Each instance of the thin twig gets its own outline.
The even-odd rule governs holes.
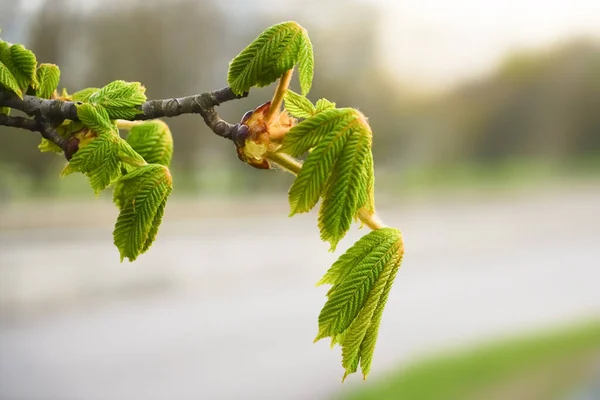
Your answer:
[[[48,122],[45,122],[39,118],[33,119],[17,116],[8,116],[4,114],[0,114],[0,125],[29,130],[33,132],[40,132],[42,136],[58,146],[62,149],[66,149],[67,141],[58,134],[52,124]]]
[[[209,128],[216,134],[227,139],[232,139],[237,129],[237,125],[230,124],[220,118],[214,108],[225,102],[246,97],[247,93],[238,96],[228,87],[220,89],[186,97],[156,100],[148,100],[139,107],[141,113],[135,116],[132,120],[143,120],[176,116],[193,113],[200,114]],[[24,95],[22,99],[11,92],[0,88],[0,107],[8,107],[20,110],[29,115],[42,117],[46,121],[53,122],[67,119],[77,121],[77,103],[58,99],[44,99],[34,96]],[[7,125],[1,122],[0,125]]]

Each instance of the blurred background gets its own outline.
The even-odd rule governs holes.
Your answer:
[[[121,79],[143,82],[149,98],[179,97],[225,86],[228,62],[268,25],[294,19],[307,28],[315,49],[316,69],[310,100],[326,97],[341,106],[357,107],[369,117],[374,133],[377,209],[387,224],[403,230],[407,253],[385,311],[370,378],[364,383],[357,374],[341,385],[340,351],[324,343],[312,344],[326,289],[313,287],[332,262],[365,231],[353,229],[334,255],[320,242],[314,213],[287,219],[286,191],[293,178],[280,172],[255,170],[239,162],[232,144],[210,133],[197,115],[167,120],[175,137],[174,188],[157,241],[137,262],[120,264],[111,233],[117,214],[108,191],[96,199],[83,176],[58,177],[65,159],[38,151],[39,135],[0,126],[0,399],[324,399],[351,396],[382,399],[401,396],[392,384],[422,358],[497,341],[600,319],[600,2],[580,0],[480,2],[476,1],[308,0],[253,1],[131,0],[124,1],[0,0],[1,38],[33,49],[39,61],[57,63],[62,70],[61,85],[71,92]],[[486,388],[458,398],[489,399],[598,399],[600,376],[599,329],[584,340],[575,334],[535,352],[548,355],[541,363],[527,363],[528,348],[513,363],[535,366],[489,383]],[[231,122],[271,97],[271,87],[219,107],[220,115]],[[464,379],[441,372],[418,387],[450,381],[468,388],[482,379]],[[477,371],[487,371],[496,359],[490,355]],[[440,393],[402,398],[451,398]]]

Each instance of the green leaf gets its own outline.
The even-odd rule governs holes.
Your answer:
[[[300,156],[318,144],[327,134],[341,126],[353,118],[353,109],[332,109],[325,112],[319,113],[307,119],[292,127],[285,136],[279,151],[287,153],[295,157]]]
[[[91,95],[95,93],[100,90],[99,88],[89,87],[91,88],[86,88],[76,92],[71,95],[72,101],[78,102],[88,102]]]
[[[115,244],[120,251],[121,261],[125,258],[133,261],[148,249],[156,237],[162,218],[167,199],[172,190],[172,179],[167,167],[156,164],[151,164],[137,169],[121,178],[122,188],[118,196],[118,204],[121,209],[113,234]]]
[[[124,167],[128,170],[132,168],[127,168],[127,166],[132,167],[139,167],[144,166],[148,164],[144,158],[126,141],[120,138],[118,145],[118,152],[119,158],[126,166]]]
[[[338,160],[335,168],[328,182],[326,192],[319,213],[319,226],[321,233],[321,239],[331,243],[331,251],[335,250],[338,243],[345,235],[349,229],[352,221],[358,210],[369,202],[369,186],[373,171],[369,167],[369,157],[371,157],[371,133],[357,130],[350,135]]]
[[[51,64],[43,63],[38,67],[37,72],[37,77],[38,85],[36,89],[36,96],[44,98],[49,99],[57,88],[59,83],[60,77],[60,69],[55,64]]]
[[[302,95],[306,96],[310,90],[312,84],[314,72],[314,57],[312,44],[305,29],[303,31],[303,45],[301,46],[298,58],[298,63],[299,79]]]
[[[44,138],[42,138],[40,143],[38,145],[38,149],[42,152],[49,152],[62,153],[63,151],[64,150],[52,142]]]
[[[370,370],[379,330],[379,327],[383,313],[389,294],[402,260],[402,253],[393,261],[384,289],[379,298],[377,306],[371,316],[371,320],[369,325],[365,332],[363,339],[360,345],[358,356],[360,360],[360,364],[364,380],[368,375]],[[345,342],[341,344],[350,347]],[[353,328],[348,330],[352,332]]]
[[[116,128],[115,124],[111,120],[107,111],[103,106],[89,103],[84,103],[77,106],[77,111],[78,117],[83,124],[99,134],[115,132]]]
[[[89,178],[91,186],[96,194],[116,181],[121,176],[121,160],[119,156],[119,142],[123,140],[115,133],[108,132],[101,134],[75,153],[63,171],[61,175],[64,176],[74,172],[80,172],[84,174]]]
[[[299,77],[303,94],[307,94],[311,86],[314,66],[312,46],[305,29],[295,22],[289,21],[269,27],[264,31],[248,46],[231,61],[228,73],[228,83],[234,93],[241,95],[252,87],[261,87],[269,85],[297,64],[299,65]]]
[[[149,164],[160,164],[168,167],[170,165],[173,153],[173,138],[171,133],[167,124],[160,120],[151,120],[132,127],[126,139],[133,149],[143,157]]]
[[[34,54],[23,46],[19,44],[11,45],[8,51],[2,51],[2,57],[1,61],[8,67],[23,92],[31,85],[35,87],[37,83],[36,74],[36,69],[37,61]]]
[[[314,207],[321,196],[323,201],[319,214],[319,225],[322,240],[331,242],[331,250],[334,250],[338,242],[344,237],[360,208],[365,206],[372,211],[372,194],[373,174],[371,149],[372,133],[365,117],[358,111],[350,108],[336,109],[329,108],[322,111],[296,125],[286,134],[280,150],[294,156],[299,156],[312,149],[289,192],[289,200],[291,208],[291,215],[308,211]]]
[[[340,343],[342,347],[342,364],[346,371],[344,377],[356,371],[360,362],[364,376],[369,372],[381,317],[392,284],[402,258],[403,251],[401,233],[395,228],[381,228],[366,235],[357,242],[333,264],[320,283],[334,284],[328,293],[328,299],[319,316],[319,332],[315,341],[328,337],[332,337],[332,343]]]
[[[324,98],[322,98],[317,101],[315,105],[316,111],[316,113],[322,112],[322,111],[330,109],[335,109],[336,107],[336,103],[330,101]]]
[[[23,96],[22,91],[17,81],[9,69],[4,63],[0,61],[0,85],[18,95],[22,100]]]
[[[305,97],[288,89],[285,94],[284,98],[285,104],[285,108],[289,113],[295,117],[300,118],[308,118],[315,114],[315,108],[313,104]]]
[[[138,108],[146,101],[145,88],[138,82],[127,82],[120,80],[112,82],[90,95],[87,99],[90,103],[103,106],[108,112],[110,119],[132,119],[141,112]]]
[[[319,333],[316,340],[326,337],[339,334],[345,331],[356,317],[365,304],[367,297],[380,273],[397,252],[399,231],[393,228],[383,228],[371,232],[361,239],[346,252],[346,259],[340,262],[346,266],[344,272],[338,272],[338,280],[328,294],[329,298],[319,316]],[[340,269],[339,265],[335,268]]]
[[[312,129],[308,130],[305,139],[296,141],[306,148],[318,141],[317,145],[309,155],[301,170],[290,189],[288,196],[291,209],[290,216],[299,213],[310,211],[316,204],[323,191],[324,187],[332,172],[348,138],[353,132],[353,128],[356,123],[353,117],[354,109],[341,109],[339,110],[332,110],[331,115],[325,116],[331,118],[324,118],[323,113],[318,114],[304,121],[294,128],[300,127],[305,122]],[[315,121],[324,123],[315,125]],[[293,128],[287,134],[292,134]],[[298,150],[298,144],[295,149]]]

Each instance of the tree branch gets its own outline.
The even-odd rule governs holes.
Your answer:
[[[186,97],[156,100],[148,100],[139,107],[141,113],[135,116],[134,120],[144,120],[165,117],[173,117],[185,114],[197,113],[202,116],[207,126],[217,135],[231,140],[235,137],[239,124],[233,125],[221,119],[215,110],[215,107],[225,102],[246,97],[247,93],[240,95],[235,95],[230,88],[220,89]],[[44,121],[53,122],[67,119],[77,121],[77,103],[58,99],[45,99],[25,94],[22,99],[11,92],[0,88],[0,107],[8,107],[20,110],[31,116],[41,117]],[[23,123],[12,120],[0,119],[0,125],[15,126],[8,123],[24,124]],[[30,130],[43,132],[39,129],[30,129],[26,127],[29,123],[22,127]],[[47,130],[46,135],[52,135]],[[12,119],[21,117],[8,117]]]
[[[67,148],[67,141],[58,134],[52,124],[48,122],[45,122],[39,118],[33,119],[22,117],[12,117],[4,114],[0,114],[0,125],[24,129],[36,132],[40,132],[42,136],[58,146],[64,150]]]

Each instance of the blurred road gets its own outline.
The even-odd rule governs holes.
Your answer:
[[[168,209],[165,225],[151,251],[134,264],[118,264],[118,252],[111,246],[111,226],[86,229],[3,230],[1,234],[0,271],[0,399],[114,400],[191,399],[322,399],[364,384],[357,374],[341,387],[340,351],[323,342],[311,343],[317,331],[317,320],[326,289],[313,286],[336,257],[363,232],[353,231],[335,256],[326,252],[327,246],[319,241],[313,215],[285,218],[251,216],[245,219],[204,218],[187,221],[170,221]],[[386,370],[437,350],[600,315],[600,187],[470,201],[438,200],[380,211],[387,223],[403,229],[407,252],[384,315],[370,379],[377,380]]]

